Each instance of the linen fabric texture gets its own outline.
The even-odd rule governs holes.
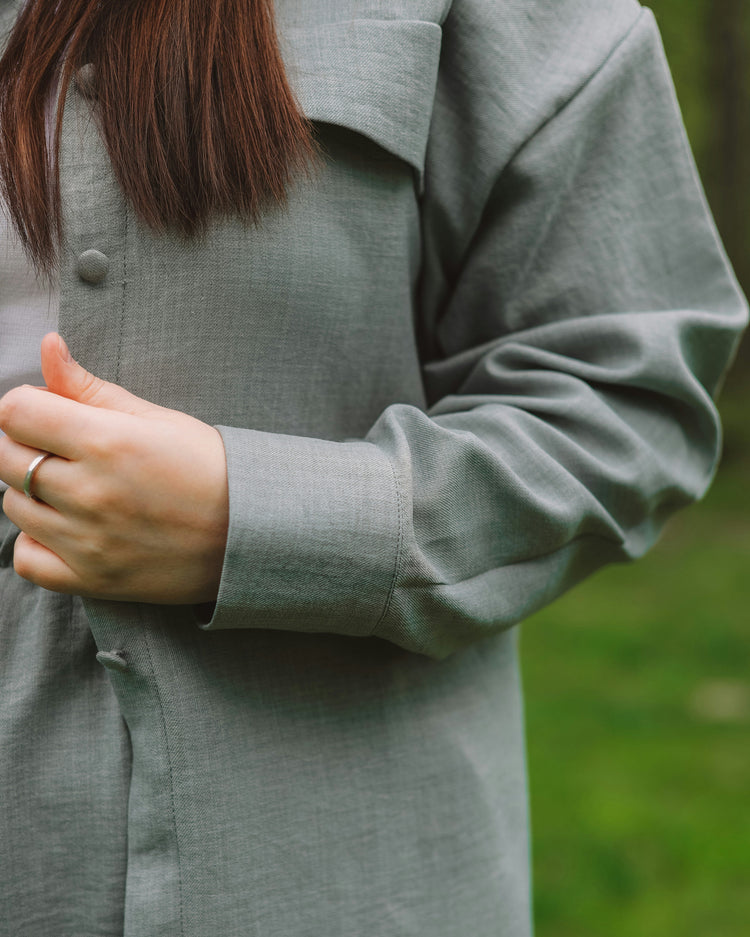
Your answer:
[[[653,17],[632,0],[400,0],[316,0],[303,4],[280,1],[276,13],[290,79],[323,147],[321,164],[256,228],[222,218],[199,243],[145,231],[118,191],[87,100],[73,87],[66,102],[61,173],[67,239],[61,267],[60,331],[83,366],[149,400],[190,413],[220,428],[227,454],[231,521],[219,596],[209,621],[187,608],[86,600],[82,605],[130,743],[118,770],[127,777],[127,814],[112,807],[112,840],[121,851],[122,890],[107,893],[109,920],[120,919],[123,937],[247,937],[251,935],[526,937],[531,933],[522,712],[514,625],[603,564],[642,555],[672,511],[702,495],[716,466],[721,432],[712,398],[746,320],[746,309],[715,232],[689,153]],[[79,278],[76,258],[91,248],[106,254],[110,271],[98,285]],[[92,886],[71,873],[70,894],[93,907]],[[112,728],[111,751],[123,751],[121,729]],[[70,744],[89,744],[71,720]]]

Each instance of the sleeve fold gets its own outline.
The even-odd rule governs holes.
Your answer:
[[[225,571],[212,627],[276,627],[378,636],[436,659],[517,622],[604,564],[639,556],[655,541],[667,516],[706,491],[720,452],[720,427],[712,398],[746,321],[746,308],[711,220],[689,150],[653,18],[642,12],[568,102],[537,101],[538,125],[504,163],[499,154],[480,213],[472,206],[471,175],[439,141],[459,128],[444,76],[433,122],[423,201],[424,245],[421,328],[430,331],[423,373],[429,404],[427,411],[398,403],[386,408],[362,441],[332,442],[222,428],[228,456],[232,516]],[[464,127],[467,136],[485,141],[480,157],[487,177],[491,123],[503,115],[488,105],[483,128]]]

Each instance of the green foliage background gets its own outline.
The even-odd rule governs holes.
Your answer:
[[[750,358],[745,341],[720,402],[726,433],[724,460],[707,499],[673,519],[656,550],[638,564],[606,570],[523,625],[522,644],[527,705],[537,937],[745,937],[750,931],[750,517],[747,480],[750,475],[750,431],[747,410]],[[717,222],[743,287],[750,292],[750,156],[750,9],[746,0],[653,0],[688,130]]]

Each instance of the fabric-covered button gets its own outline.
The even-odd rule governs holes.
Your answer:
[[[108,670],[114,671],[122,673],[127,671],[129,666],[127,660],[123,651],[117,650],[111,651],[99,651],[96,655],[96,660]]]
[[[109,269],[109,258],[103,253],[94,249],[89,249],[80,254],[77,261],[77,271],[81,279],[92,284],[99,284],[106,276]]]
[[[96,77],[95,66],[91,63],[86,63],[76,70],[74,77],[75,86],[81,95],[88,99],[93,99],[96,95]]]

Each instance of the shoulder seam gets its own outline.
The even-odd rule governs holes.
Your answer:
[[[628,41],[632,34],[640,25],[644,18],[653,18],[652,12],[648,8],[643,8],[627,29],[611,48],[596,68],[586,76],[582,82],[549,114],[544,117],[523,139],[515,149],[498,174],[496,181],[515,160],[521,151],[568,107],[592,83],[619,51]]]

